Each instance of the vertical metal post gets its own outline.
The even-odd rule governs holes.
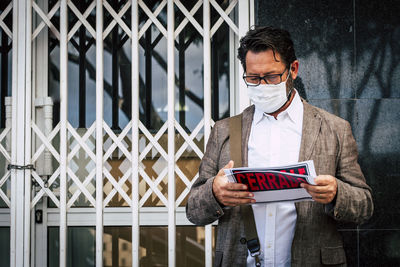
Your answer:
[[[176,259],[175,258],[176,231],[175,218],[175,125],[174,127],[175,121],[175,69],[174,61],[175,43],[175,38],[174,33],[175,29],[174,16],[174,0],[168,0],[167,11],[168,14],[167,19],[167,53],[168,69],[167,73],[168,81],[168,263],[170,267],[175,266]]]
[[[60,11],[60,222],[59,235],[60,233],[59,242],[60,249],[59,260],[59,267],[66,267],[67,245],[67,205],[66,207],[67,199],[67,170],[68,166],[67,155],[67,122],[68,118],[67,114],[68,104],[68,92],[67,94],[68,86],[68,41],[67,37],[68,31],[68,13],[67,0],[61,0]]]
[[[204,0],[203,5],[203,49],[204,71],[204,151],[205,151],[207,142],[210,134],[211,126],[210,127],[211,119],[211,51],[210,28],[210,5],[209,0]],[[210,224],[205,227],[205,267],[212,267],[212,229]],[[215,79],[219,79],[216,76]]]
[[[247,93],[247,88],[242,78],[243,69],[239,61],[237,61],[238,67],[236,75],[236,79],[238,84],[237,89],[239,90],[236,92],[237,102],[237,108],[234,112],[237,114],[243,111],[247,107],[248,107],[250,102]],[[249,29],[249,6],[250,8],[249,0],[243,1],[238,1],[239,15],[239,19],[238,23],[239,29],[239,39],[246,34]]]
[[[24,166],[25,165],[31,164],[30,160],[31,156],[31,125],[32,91],[32,77],[31,72],[32,64],[32,42],[31,38],[32,34],[32,12],[31,1],[26,1],[26,31],[25,52],[25,73],[26,77],[25,82],[25,134]],[[31,196],[31,170],[28,169],[24,171],[25,190],[24,201],[24,245],[24,266],[30,266],[30,244],[31,210],[30,206]]]
[[[237,37],[232,29],[230,29],[229,32],[229,90],[230,112],[230,116],[236,115],[237,105],[238,98],[237,100],[236,95],[238,84],[238,82],[236,78],[237,68],[239,68],[236,57],[237,46]]]
[[[249,19],[250,25],[249,25],[250,27],[254,25],[255,25],[255,5],[254,0],[249,0]]]
[[[45,136],[49,135],[52,129],[53,123],[53,103],[52,98],[48,96],[48,30],[42,30],[32,42],[32,94],[32,100],[35,100],[32,110],[32,116],[28,118],[36,123],[36,124]],[[47,212],[47,197],[43,195],[43,201],[35,206],[31,208],[31,266],[47,266]],[[54,171],[52,168],[52,155],[48,149],[45,149],[41,157],[38,158],[35,165],[36,173],[41,176],[46,180]],[[49,1],[45,0],[37,0],[36,3],[47,15]],[[42,209],[43,219],[41,224],[35,224],[35,209]],[[42,20],[32,9],[32,28],[38,26]],[[31,147],[37,150],[41,144],[39,137],[34,138],[32,134],[32,143]]]
[[[11,164],[24,165],[25,161],[24,151],[25,153],[25,98],[26,76],[26,42],[27,5],[27,1],[14,1],[13,10],[13,50],[12,79],[12,141]],[[10,262],[12,267],[23,266],[24,262],[24,247],[25,243],[24,232],[25,229],[24,224],[24,182],[25,176],[23,171],[11,170],[11,235]]]
[[[139,26],[138,18],[139,14],[138,9],[138,0],[133,0],[131,9],[132,25],[132,44],[131,48],[132,76],[132,106],[131,110],[132,114],[132,178],[132,201],[131,205],[132,209],[132,266],[139,266],[139,244],[140,240],[139,211]]]
[[[103,63],[103,7],[102,0],[97,0],[96,3],[96,266],[99,267],[103,266],[103,194],[103,72],[104,68]]]

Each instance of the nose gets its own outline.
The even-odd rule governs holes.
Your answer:
[[[267,84],[265,80],[265,78],[260,78],[260,84]]]

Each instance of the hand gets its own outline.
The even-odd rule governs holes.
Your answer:
[[[327,204],[331,202],[335,198],[337,191],[337,183],[336,178],[330,175],[320,175],[315,178],[315,181],[316,185],[312,185],[303,183],[302,182],[301,187],[305,188],[315,201],[323,204]]]
[[[224,168],[225,169],[233,168],[234,163],[231,159],[227,165],[220,170],[214,179],[212,188],[215,196],[220,203],[226,206],[237,206],[243,204],[251,203],[255,203],[255,201],[252,197],[255,195],[247,191],[247,186],[243,184],[239,183],[235,183],[229,182],[224,172]]]

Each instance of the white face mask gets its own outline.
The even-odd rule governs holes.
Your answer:
[[[256,107],[258,109],[265,113],[272,113],[276,111],[284,105],[288,99],[286,91],[286,83],[287,79],[278,84],[260,84],[257,86],[251,87],[253,86],[248,86],[248,96],[253,103]],[[290,71],[288,76],[289,78]]]

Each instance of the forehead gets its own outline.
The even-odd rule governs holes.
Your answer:
[[[248,51],[246,55],[246,73],[256,73],[281,72],[285,66],[283,62],[279,53],[275,52],[275,56],[271,48],[267,50],[258,52]]]

